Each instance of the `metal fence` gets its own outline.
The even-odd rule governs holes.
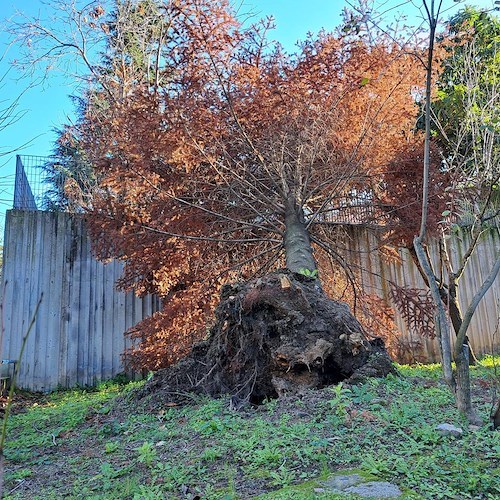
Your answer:
[[[49,180],[44,166],[50,161],[50,157],[18,155],[16,157],[16,167],[13,208],[20,210],[38,210],[43,209],[44,203],[44,198],[49,190]]]
[[[33,192],[29,181],[28,180],[24,166],[20,156],[17,156],[16,161],[15,186],[14,193],[14,200],[13,205],[15,209],[30,210],[36,210],[37,206]]]

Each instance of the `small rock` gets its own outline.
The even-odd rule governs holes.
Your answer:
[[[323,481],[323,485],[328,488],[332,490],[338,490],[342,491],[349,487],[357,484],[361,482],[362,478],[357,474],[350,474],[348,475],[341,475],[332,477],[326,481]]]
[[[322,487],[314,491],[320,493],[325,492],[339,495],[346,494],[354,494],[366,498],[397,498],[404,495],[398,486],[392,483],[384,481],[368,481],[358,474],[346,470],[342,475],[338,474],[319,482]]]
[[[469,430],[474,432],[480,430],[481,428],[481,426],[477,425],[469,425]]]
[[[440,432],[443,435],[450,435],[455,437],[459,437],[463,434],[463,430],[462,429],[451,424],[448,424],[444,423],[446,424],[441,424],[436,427],[436,430]]]
[[[283,289],[288,289],[292,286],[290,281],[286,276],[282,275],[280,275],[280,281],[282,290]]]
[[[402,495],[402,491],[395,485],[391,483],[387,482],[368,482],[357,485],[348,487],[344,491],[349,493],[353,493],[367,498],[396,498]]]
[[[388,401],[385,399],[375,397],[377,398],[373,398],[370,402],[370,404],[375,405],[386,406],[388,405]]]
[[[323,488],[314,488],[314,492],[317,493],[321,493],[325,492],[325,489]]]
[[[167,443],[164,441],[161,441],[157,442],[155,446],[157,447],[161,447],[166,445]]]

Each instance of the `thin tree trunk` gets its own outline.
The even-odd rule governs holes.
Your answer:
[[[467,419],[470,424],[477,425],[482,425],[482,421],[473,408],[471,400],[470,381],[469,356],[468,344],[463,344],[459,354],[455,359],[456,367],[456,392],[455,392],[457,408]]]
[[[423,174],[422,208],[420,232],[414,239],[414,249],[422,271],[425,277],[437,310],[436,315],[436,332],[438,336],[441,352],[444,377],[446,382],[455,393],[456,384],[451,365],[451,347],[447,317],[433,270],[430,262],[425,252],[423,245],[426,236],[427,226],[429,195],[430,145],[431,137],[431,118],[430,107],[431,103],[432,69],[434,54],[435,35],[441,3],[435,13],[433,0],[429,4],[424,0],[423,4],[427,13],[429,24],[429,46],[427,56],[425,102],[425,128]]]
[[[457,333],[457,338],[455,348],[456,376],[457,385],[456,390],[456,395],[457,407],[466,417],[471,424],[477,425],[481,425],[482,421],[473,409],[471,401],[470,386],[469,352],[466,340],[466,333],[474,313],[479,303],[494,282],[500,270],[500,258],[498,258],[480,288],[474,296],[462,319],[459,331]]]
[[[456,290],[458,289],[458,284],[451,284],[448,290],[438,285],[436,278],[429,263],[430,272],[428,277],[426,273],[425,273],[417,255],[417,252],[414,244],[409,250],[413,261],[415,264],[424,282],[429,289],[431,288],[429,279],[432,279],[436,284],[441,301],[448,309],[448,311],[455,334],[458,337],[460,329],[462,327],[463,317],[458,302]],[[478,361],[471,346],[469,338],[466,335],[465,340],[469,350],[469,364],[472,366],[476,365]],[[452,277],[450,277],[448,281],[452,283]],[[425,252],[421,251],[422,255],[425,255]],[[451,354],[449,359],[452,359]]]
[[[304,274],[307,272],[313,273],[318,270],[313,256],[313,252],[308,232],[306,228],[303,211],[301,207],[297,205],[295,198],[293,196],[289,196],[285,203],[285,224],[284,245],[286,257],[286,265],[289,270],[295,273]]]
[[[425,280],[429,287],[436,308],[435,321],[435,325],[440,347],[444,379],[452,391],[455,392],[456,384],[452,369],[452,358],[451,345],[449,335],[448,323],[445,310],[431,265],[423,248],[421,237],[417,236],[414,239],[414,246],[415,252],[421,271],[425,275]]]
[[[456,296],[450,296],[448,303],[448,309],[454,332],[458,336],[460,330],[462,325],[462,314]],[[478,361],[471,346],[469,338],[466,335],[465,342],[468,348],[469,354],[469,364],[474,367]]]
[[[495,430],[500,427],[500,401],[499,399],[496,405],[496,409],[493,410],[491,415],[491,419],[493,430]]]

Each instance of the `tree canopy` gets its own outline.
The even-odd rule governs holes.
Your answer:
[[[164,298],[165,310],[136,328],[135,335],[142,340],[138,359],[153,369],[181,357],[195,337],[203,336],[208,312],[213,308],[217,287],[228,278],[263,273],[274,267],[285,266],[294,272],[315,276],[320,268],[322,287],[339,296],[345,295],[345,283],[354,281],[354,272],[345,264],[339,244],[339,222],[376,223],[385,227],[392,242],[409,244],[419,225],[422,138],[416,127],[419,109],[416,103],[424,77],[419,45],[401,47],[393,38],[382,33],[370,38],[348,28],[307,38],[292,55],[267,39],[273,20],[265,20],[243,27],[227,1],[192,0],[167,2],[119,0],[106,4],[93,1],[88,7],[87,27],[106,39],[104,55],[92,63],[90,85],[83,97],[77,124],[61,136],[61,146],[79,145],[99,182],[90,195],[81,196],[98,254],[103,258],[118,258],[127,262],[121,285],[141,293],[156,293]],[[449,195],[444,189],[448,174],[441,172],[438,148],[433,156],[434,176],[429,228],[436,228]]]
[[[456,183],[460,185],[461,196],[467,203],[468,211],[479,200],[485,201],[488,206],[488,213],[491,218],[494,199],[500,173],[500,144],[498,139],[500,132],[500,20],[490,13],[467,7],[449,21],[449,38],[444,44],[446,50],[438,82],[436,98],[433,103],[434,119],[434,132],[438,143],[445,152],[443,156],[447,168],[454,173]]]

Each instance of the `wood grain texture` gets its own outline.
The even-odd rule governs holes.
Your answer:
[[[159,308],[159,298],[148,296],[140,299],[131,293],[117,291],[114,284],[122,272],[122,264],[118,262],[102,263],[94,259],[82,219],[66,213],[12,210],[7,213],[4,248],[3,294],[4,334],[2,358],[17,359],[22,339],[41,293],[44,297],[20,365],[18,385],[23,388],[36,391],[50,391],[60,387],[89,386],[110,378],[124,371],[121,355],[130,342],[123,333],[145,317],[144,311],[150,314]]]

